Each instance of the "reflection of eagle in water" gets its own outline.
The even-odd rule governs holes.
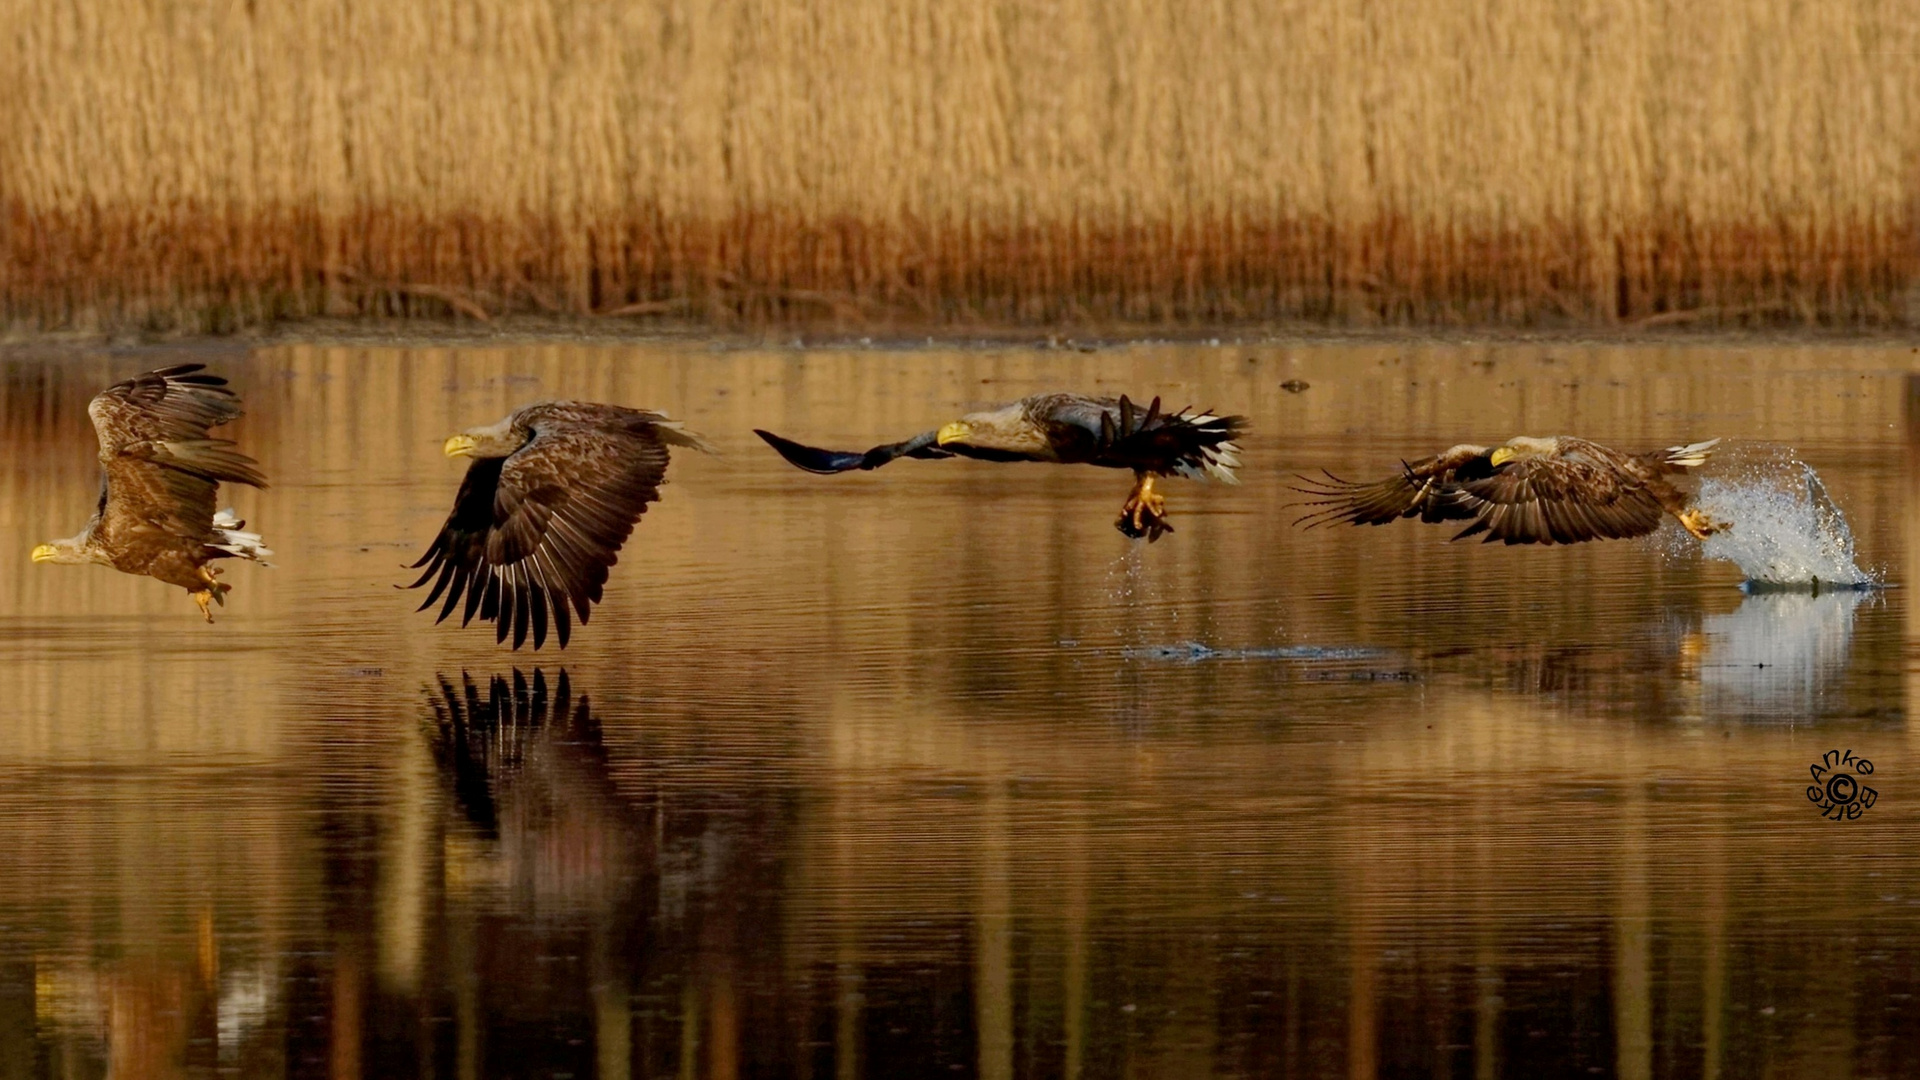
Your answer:
[[[209,429],[241,417],[241,405],[222,377],[201,373],[204,365],[188,364],[159,369],[113,385],[92,400],[88,410],[98,438],[103,480],[97,509],[84,530],[75,537],[39,545],[32,552],[33,562],[105,564],[128,574],[151,576],[189,591],[208,622],[212,622],[211,603],[222,602],[230,586],[219,582],[212,560],[234,557],[258,562],[272,553],[228,511],[215,512],[218,484],[223,481],[266,487],[255,460],[237,451],[232,440],[208,438]]]
[[[1155,540],[1173,528],[1167,522],[1163,497],[1153,491],[1154,477],[1173,475],[1235,484],[1238,448],[1232,440],[1245,428],[1244,418],[1188,411],[1162,412],[1158,397],[1142,412],[1129,398],[1110,399],[1063,393],[1034,395],[990,411],[969,414],[937,430],[863,452],[830,451],[802,445],[760,429],[755,431],[791,463],[810,472],[825,473],[875,469],[901,457],[929,459],[959,456],[998,462],[1031,461],[1133,469],[1137,481],[1115,525],[1127,536]]]
[[[1712,519],[1665,478],[1704,464],[1718,439],[1633,456],[1575,437],[1530,438],[1522,436],[1494,448],[1464,444],[1403,467],[1401,474],[1376,482],[1349,482],[1327,473],[1324,480],[1307,479],[1295,489],[1322,498],[1304,505],[1320,507],[1299,520],[1309,526],[1338,523],[1377,525],[1416,515],[1426,522],[1471,521],[1454,539],[1483,534],[1486,542],[1555,544],[1650,535],[1666,514],[1671,512],[1693,536],[1703,539],[1730,526]]]
[[[445,598],[437,621],[444,621],[465,597],[462,626],[476,617],[495,623],[497,642],[512,632],[516,650],[532,630],[536,650],[546,641],[550,610],[561,648],[570,638],[569,603],[585,625],[623,545],[648,505],[659,498],[672,444],[711,452],[711,446],[662,414],[610,405],[565,401],[529,405],[490,426],[470,429],[445,440],[445,454],[473,458],[444,527],[415,566],[426,570],[410,589],[434,583],[421,611]]]
[[[531,681],[517,668],[510,677],[494,675],[483,690],[464,674],[459,688],[443,677],[438,681],[438,694],[428,696],[435,717],[431,745],[436,758],[450,775],[454,795],[466,817],[489,838],[500,835],[498,798],[525,766],[529,755],[550,744],[565,744],[570,754],[581,756],[595,775],[605,771],[604,750],[599,743],[598,728],[586,695],[575,697],[566,670],[561,671],[551,692],[545,672],[536,668]],[[577,777],[561,786],[580,788]]]

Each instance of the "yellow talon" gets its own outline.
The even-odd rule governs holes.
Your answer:
[[[1713,535],[1731,528],[1731,523],[1716,521],[1702,509],[1694,507],[1676,515],[1678,521],[1689,533],[1698,539],[1704,540]]]
[[[1153,491],[1153,478],[1149,475],[1142,475],[1123,507],[1121,515],[1115,524],[1122,533],[1132,538],[1147,537],[1151,543],[1164,533],[1173,531],[1173,527],[1166,522],[1165,499]]]
[[[214,621],[211,610],[212,604],[217,603],[224,606],[224,596],[232,587],[217,581],[220,569],[210,566],[201,566],[198,573],[206,588],[190,593],[209,624]]]

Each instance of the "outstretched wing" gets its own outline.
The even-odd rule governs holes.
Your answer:
[[[102,455],[121,453],[129,443],[147,440],[204,438],[210,428],[236,419],[243,414],[239,401],[222,377],[204,373],[204,364],[184,364],[152,371],[112,385],[92,399],[88,409],[100,441]]]
[[[1514,460],[1485,477],[1459,483],[1459,503],[1476,519],[1454,539],[1483,534],[1486,542],[1554,544],[1637,537],[1653,533],[1662,522],[1663,505],[1643,480],[1590,460],[1569,460],[1560,456]]]
[[[536,650],[545,643],[550,615],[562,648],[570,638],[569,604],[584,625],[599,600],[618,552],[649,504],[657,500],[669,458],[667,443],[652,423],[631,421],[630,415],[603,423],[564,423],[546,428],[509,457],[474,461],[462,483],[452,513],[426,553],[415,565],[426,569],[410,589],[434,582],[422,610],[445,598],[438,620],[445,620],[464,599],[462,626],[477,617],[495,623],[497,642],[511,633],[517,650],[531,631]]]
[[[901,457],[936,459],[954,456],[951,452],[940,449],[937,444],[937,432],[925,432],[902,442],[875,447],[863,452],[830,450],[806,446],[761,429],[754,429],[755,433],[770,445],[788,462],[806,471],[821,474],[832,474],[856,469],[867,470],[876,469]]]
[[[1412,466],[1406,466],[1400,474],[1377,482],[1349,481],[1324,471],[1320,477],[1298,477],[1293,490],[1319,498],[1296,505],[1314,508],[1294,522],[1309,528],[1327,524],[1380,525],[1415,515],[1425,522],[1472,519],[1476,514],[1461,503],[1453,486],[1432,476],[1421,477]]]
[[[1489,448],[1463,443],[1436,455],[1403,466],[1400,474],[1377,481],[1350,481],[1323,470],[1321,477],[1297,477],[1291,489],[1316,498],[1296,505],[1312,508],[1294,523],[1310,528],[1330,524],[1382,525],[1405,517],[1417,517],[1426,522],[1473,519],[1478,513],[1462,502],[1456,485],[1461,479],[1487,474]]]
[[[239,452],[231,440],[209,438],[209,429],[242,416],[242,406],[224,378],[202,373],[204,365],[188,364],[156,370],[111,386],[91,400],[88,410],[96,431],[107,481],[100,510],[101,527],[108,533],[136,525],[161,527],[174,534],[198,538],[210,531],[219,481],[267,486],[253,459]]]

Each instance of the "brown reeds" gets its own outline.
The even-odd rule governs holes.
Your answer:
[[[0,309],[14,327],[232,327],[283,317],[375,314],[492,318],[508,311],[625,318],[830,319],[838,322],[1328,320],[1342,323],[1795,321],[1852,324],[1919,320],[1920,12],[1909,0],[1111,0],[390,0],[0,0]]]

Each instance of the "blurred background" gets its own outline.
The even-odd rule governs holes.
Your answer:
[[[1060,323],[1160,326],[1228,321],[1303,321],[1343,325],[1890,324],[1920,318],[1916,281],[1920,195],[1920,16],[1908,0],[1209,0],[395,0],[0,0],[0,317],[21,329],[228,331],[293,316],[606,318],[611,326],[796,322],[844,327]]]

